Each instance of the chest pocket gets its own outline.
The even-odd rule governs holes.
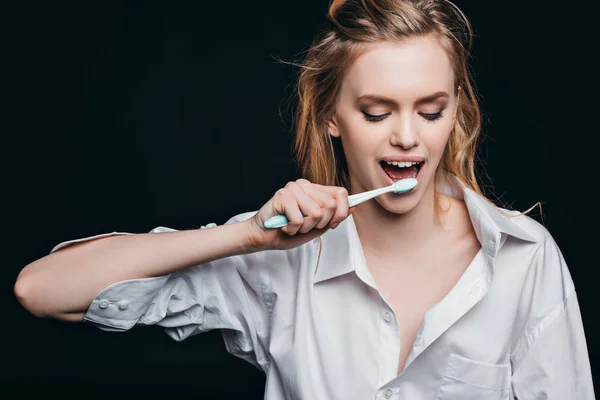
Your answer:
[[[478,400],[482,399],[491,400],[502,400],[509,399],[510,375],[510,364],[489,364],[465,358],[451,353],[436,400]]]

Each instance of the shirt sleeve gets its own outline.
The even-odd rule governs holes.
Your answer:
[[[264,254],[252,253],[223,258],[210,262],[189,267],[167,275],[154,277],[121,281],[110,285],[96,295],[84,316],[84,322],[92,324],[105,331],[126,331],[137,325],[157,325],[163,327],[168,336],[177,341],[181,341],[193,335],[215,329],[220,329],[228,352],[247,361],[264,371],[267,367],[267,359],[269,314],[265,301],[268,297],[267,283],[268,279]],[[71,244],[101,237],[131,233],[113,232],[60,243],[51,252]],[[229,220],[225,224],[238,222],[251,217],[255,212],[239,214]],[[157,234],[176,230],[163,227],[158,227],[149,232]],[[200,228],[212,228],[217,225],[213,223]]]
[[[523,296],[526,301],[527,322],[514,351],[511,357],[513,373],[512,378],[512,391],[518,400],[549,399],[566,399],[595,400],[591,370],[585,335],[576,291],[564,259],[556,243],[550,236],[540,250],[541,254],[531,273],[529,281],[524,287]]]

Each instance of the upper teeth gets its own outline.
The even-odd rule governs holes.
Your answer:
[[[390,165],[394,165],[400,167],[410,167],[414,165],[419,164],[419,162],[408,162],[410,161],[404,162],[398,162],[394,161],[390,162],[386,161],[387,164]]]

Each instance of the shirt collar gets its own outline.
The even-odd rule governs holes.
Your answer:
[[[477,237],[485,253],[492,257],[496,256],[508,236],[530,242],[537,242],[534,238],[521,227],[517,221],[519,212],[506,210],[498,207],[491,203],[483,196],[466,186],[464,182],[454,175],[447,173],[437,190],[465,202]],[[357,264],[360,270],[361,262],[355,263],[355,257],[363,253],[357,250],[360,243],[353,217],[351,216],[345,220],[334,230],[330,230],[320,237],[321,245],[320,262],[314,277],[314,282],[316,283],[326,280],[357,270],[357,274],[361,272],[356,269]]]

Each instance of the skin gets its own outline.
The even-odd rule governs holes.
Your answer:
[[[418,155],[427,158],[419,175],[419,185],[409,193],[401,195],[386,194],[355,207],[352,212],[370,269],[382,292],[390,302],[399,320],[402,343],[412,343],[424,312],[447,293],[472,259],[479,247],[463,202],[442,196],[442,208],[451,210],[443,215],[444,227],[436,223],[433,205],[433,178],[454,123],[458,101],[454,91],[453,71],[445,51],[434,38],[412,38],[405,41],[369,44],[362,55],[350,66],[344,78],[334,115],[327,123],[331,135],[341,137],[349,168],[352,194],[387,186],[386,180],[380,169],[379,160],[387,155]],[[123,280],[161,276],[191,266],[234,255],[269,249],[285,249],[298,246],[322,234],[348,216],[347,190],[343,188],[322,186],[300,179],[279,190],[252,218],[240,223],[225,225],[205,230],[195,230],[154,234],[116,236],[73,245],[35,261],[22,270],[15,285],[15,295],[23,306],[38,317],[50,317],[71,321],[80,321],[94,298],[104,287]],[[286,213],[291,223],[282,229],[265,229],[262,223],[277,213]],[[356,101],[363,94],[383,95],[394,102],[386,105]],[[415,105],[416,99],[444,90],[449,96],[427,103]],[[388,115],[380,122],[366,122],[363,112]],[[411,346],[402,346],[398,370],[403,366]],[[443,116],[433,123],[423,116],[439,112],[443,107]]]
[[[419,183],[415,189],[403,195],[385,194],[356,208],[353,214],[364,247],[379,253],[388,254],[392,259],[401,254],[414,253],[418,248],[426,249],[440,240],[449,231],[436,222],[434,211],[434,176],[454,125],[458,103],[458,97],[454,90],[454,73],[446,52],[435,37],[414,37],[401,42],[381,42],[366,45],[365,50],[349,68],[343,80],[334,114],[327,123],[329,135],[341,138],[349,169],[350,194],[358,193],[383,187],[388,185],[378,162],[382,157],[391,155],[424,156],[425,161],[419,174]],[[447,95],[428,102],[416,104],[417,99],[444,91]],[[358,98],[367,94],[387,98],[389,103]],[[382,120],[376,122],[366,121],[364,112],[373,115],[382,115]],[[442,196],[442,206],[449,206],[453,201],[446,196]],[[441,111],[439,119],[429,120]],[[442,215],[443,220],[449,216]]]

